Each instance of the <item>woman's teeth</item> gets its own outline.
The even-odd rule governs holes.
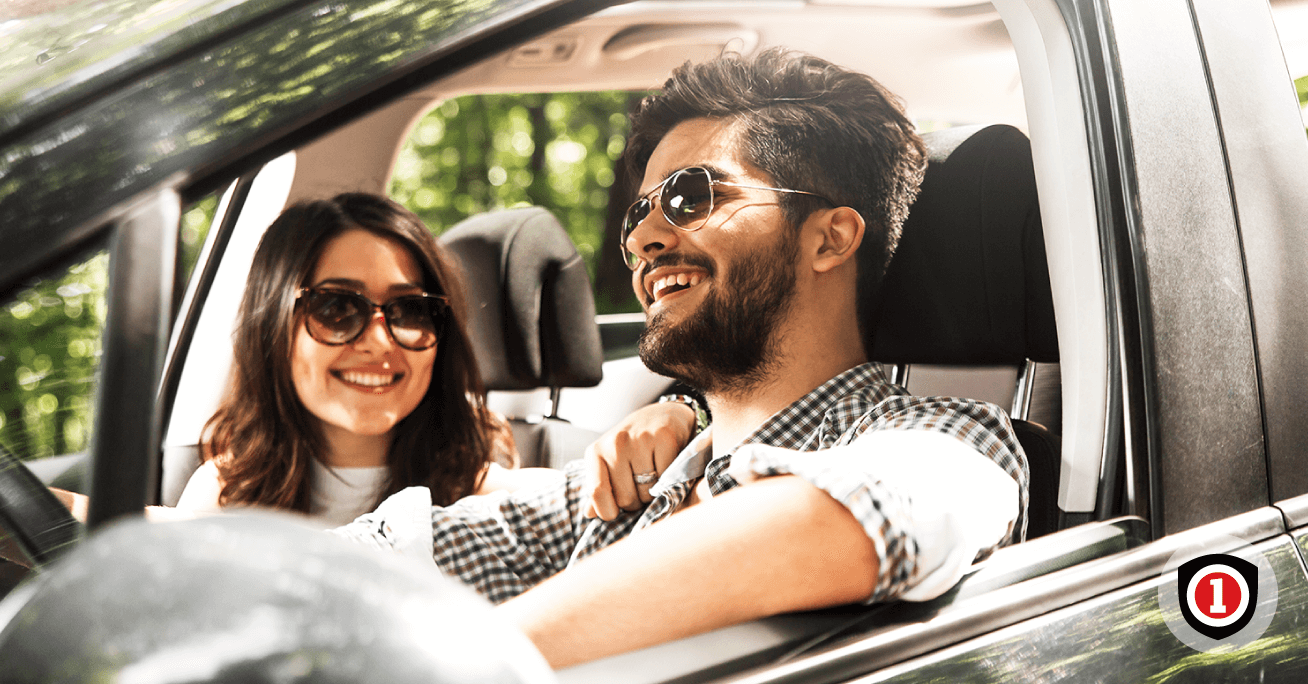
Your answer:
[[[342,371],[337,374],[345,382],[358,385],[370,387],[382,387],[395,383],[403,374],[381,374],[353,371]]]
[[[682,289],[694,286],[701,282],[704,276],[697,273],[678,273],[660,278],[654,282],[652,289],[653,296],[656,300],[669,293],[678,289]]]

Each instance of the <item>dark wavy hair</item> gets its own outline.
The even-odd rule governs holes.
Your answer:
[[[460,277],[422,221],[402,206],[381,196],[348,192],[326,200],[299,203],[285,210],[267,229],[254,257],[234,334],[234,358],[228,386],[217,413],[204,425],[204,458],[215,459],[223,483],[220,504],[249,504],[308,512],[310,499],[309,478],[311,460],[325,453],[324,441],[316,422],[298,397],[291,376],[292,335],[302,319],[295,306],[297,293],[308,281],[326,244],[349,229],[361,229],[403,245],[423,271],[424,291],[448,295],[453,315],[438,346],[430,387],[416,409],[399,422],[387,458],[389,477],[382,499],[407,486],[422,485],[431,489],[434,503],[446,505],[476,490],[491,455],[492,436],[499,428],[485,405],[483,386],[466,332],[466,301]]]
[[[625,157],[630,177],[639,183],[654,149],[670,130],[684,121],[699,118],[731,120],[740,134],[742,159],[770,175],[780,187],[814,192],[839,205],[854,208],[868,226],[857,257],[859,326],[869,319],[882,278],[898,243],[902,226],[922,180],[926,164],[926,150],[897,97],[872,78],[810,55],[774,47],[749,58],[734,54],[698,64],[687,63],[676,69],[658,94],[644,98],[634,116]],[[780,200],[786,220],[796,227],[815,211],[827,206],[822,200],[806,195],[782,194]]]

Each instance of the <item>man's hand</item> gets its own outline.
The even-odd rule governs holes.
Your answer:
[[[668,402],[644,407],[632,413],[625,420],[587,448],[585,456],[594,486],[585,516],[611,520],[622,510],[635,510],[651,501],[650,488],[691,439],[696,420],[695,412],[683,404]],[[639,475],[642,483],[636,482]]]

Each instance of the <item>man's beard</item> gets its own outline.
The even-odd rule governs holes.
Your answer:
[[[671,259],[667,262],[700,265],[710,270],[711,288],[697,311],[689,312],[679,324],[669,323],[667,310],[651,317],[639,340],[639,357],[654,372],[678,379],[706,394],[738,394],[757,387],[765,381],[776,362],[777,330],[793,302],[796,287],[795,263],[798,252],[798,230],[786,229],[774,247],[765,247],[743,254],[731,262],[728,281],[717,278],[708,264],[696,259]],[[651,267],[663,266],[656,258]]]

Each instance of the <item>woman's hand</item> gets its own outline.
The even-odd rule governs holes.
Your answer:
[[[87,496],[58,488],[48,487],[49,491],[60,501],[79,522],[86,523],[89,500]],[[10,561],[25,568],[31,568],[32,560],[23,552],[15,539],[0,531],[0,560]]]
[[[637,410],[587,448],[585,456],[594,487],[585,513],[587,517],[613,520],[621,510],[636,510],[651,501],[650,490],[656,480],[690,441],[696,424],[696,413],[686,405],[674,401],[646,406]]]
[[[69,511],[79,522],[85,523],[87,519],[87,513],[89,506],[89,498],[85,495],[53,487],[48,487],[51,492]]]

